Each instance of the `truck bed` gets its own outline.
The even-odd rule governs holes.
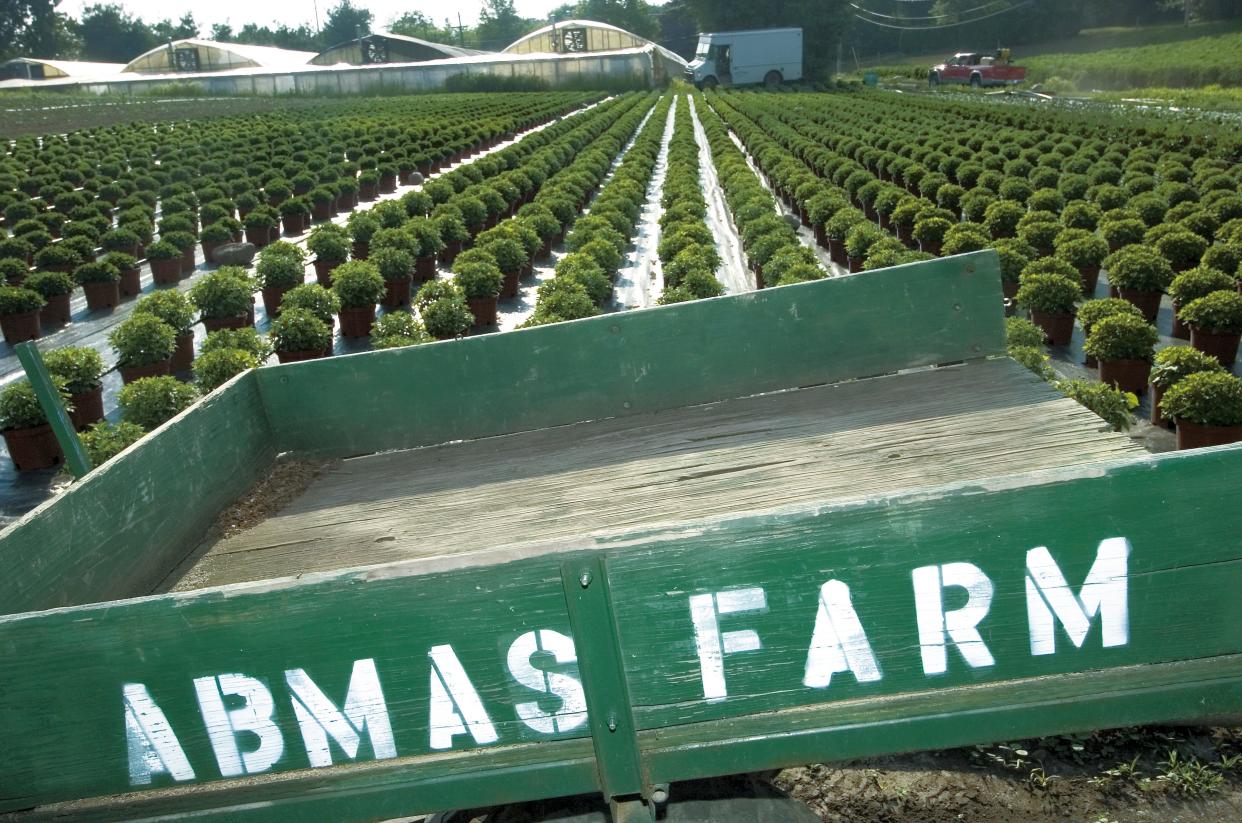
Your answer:
[[[515,555],[583,548],[607,532],[815,501],[842,501],[963,480],[1109,461],[1143,452],[1129,437],[1107,431],[1101,420],[1006,357],[702,405],[655,414],[610,419],[470,441],[358,457],[336,463],[281,512],[245,532],[204,547],[173,577],[177,591],[418,558],[455,556],[461,564],[484,564]]]

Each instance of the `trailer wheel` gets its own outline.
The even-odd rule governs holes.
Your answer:
[[[768,87],[773,87],[783,83],[783,75],[778,70],[771,70],[764,76],[764,84]]]
[[[708,76],[701,81],[700,89],[709,90],[716,88],[718,84],[718,82],[715,76]]]
[[[938,87],[940,84],[940,79],[938,74],[933,72],[929,74],[929,86],[934,87]]]
[[[970,80],[970,86],[975,89],[978,89],[982,87],[982,80],[980,74],[972,74]]]

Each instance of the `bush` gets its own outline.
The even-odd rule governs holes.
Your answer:
[[[1082,296],[1081,284],[1077,276],[1071,277],[1060,274],[1031,273],[1023,275],[1016,297],[1018,305],[1029,311],[1035,311],[1048,314],[1070,314],[1074,312],[1075,305]]]
[[[1110,283],[1116,287],[1149,292],[1162,292],[1171,284],[1174,274],[1172,267],[1164,257],[1149,248],[1141,246],[1128,246],[1108,256],[1104,261]]]
[[[208,333],[201,346],[200,353],[204,354],[214,351],[229,349],[238,349],[248,352],[256,357],[261,363],[267,360],[271,354],[271,348],[268,342],[252,327],[237,329],[221,329]]]
[[[1106,317],[1118,315],[1126,315],[1142,320],[1146,320],[1141,310],[1131,302],[1118,298],[1103,298],[1085,301],[1078,309],[1077,318],[1085,334],[1089,334],[1094,325]]]
[[[1212,292],[1181,306],[1178,316],[1185,323],[1194,329],[1214,334],[1235,334],[1242,333],[1242,295],[1235,290],[1223,291]]]
[[[83,261],[82,256],[65,243],[63,242],[58,244],[45,247],[37,252],[34,257],[34,264],[41,269],[59,269],[67,267],[72,268],[80,265]]]
[[[239,349],[220,348],[200,354],[193,364],[194,379],[202,392],[207,394],[239,373],[258,367],[261,363],[253,353]]]
[[[134,422],[124,421],[115,424],[105,421],[100,421],[81,434],[80,438],[93,467],[98,467],[117,455],[144,436],[145,430]]]
[[[45,300],[39,293],[31,288],[11,286],[0,286],[0,316],[8,316],[22,314],[38,310],[45,304]]]
[[[305,264],[299,255],[282,254],[270,255],[261,252],[259,260],[255,268],[256,279],[261,288],[278,289],[290,289],[304,282],[305,278]],[[262,252],[267,252],[268,246]]]
[[[1055,256],[1064,260],[1076,268],[1098,267],[1109,254],[1109,248],[1107,243],[1102,237],[1091,235],[1056,244]]]
[[[1168,389],[1161,402],[1161,410],[1164,416],[1177,420],[1186,420],[1200,425],[1221,426],[1233,426],[1242,425],[1242,380],[1223,371],[1206,371],[1189,374]]]
[[[1203,266],[1184,271],[1176,276],[1168,287],[1168,293],[1180,306],[1184,306],[1192,301],[1216,291],[1235,289],[1235,280],[1224,272]]]
[[[377,320],[372,333],[372,349],[382,349],[404,347],[429,342],[431,338],[421,324],[412,314],[403,311],[389,312]]]
[[[168,375],[138,379],[122,388],[118,398],[124,419],[149,431],[153,430],[194,403],[199,395],[194,387]]]
[[[1132,410],[1138,406],[1138,399],[1134,394],[1122,391],[1106,384],[1080,379],[1059,381],[1055,385],[1060,391],[1093,412],[1107,423],[1116,431],[1127,431],[1133,423]]]
[[[473,324],[475,318],[462,297],[441,297],[420,308],[420,313],[425,329],[433,336],[439,339],[445,339],[458,336],[468,331]]]
[[[1042,348],[1046,336],[1042,329],[1027,319],[1016,317],[1009,317],[1005,319],[1006,333],[1006,342],[1008,347],[1023,347]]]
[[[204,319],[229,319],[246,315],[252,306],[252,293],[249,278],[239,277],[227,267],[206,275],[198,279],[190,289],[188,295],[191,302],[200,312]]]
[[[915,223],[913,229],[913,238],[923,244],[929,244],[941,243],[945,235],[954,224],[950,221],[942,217],[924,217]]]
[[[1007,348],[1007,354],[1012,358],[1045,381],[1052,381],[1057,376],[1048,364],[1049,358],[1044,352],[1042,342],[1038,345],[1029,346],[1025,345],[1021,346],[1011,345]]]
[[[992,241],[991,246],[998,254],[1003,282],[1018,283],[1022,272],[1031,262],[1035,255],[1035,251],[1028,246],[1025,242],[1015,238],[1009,238]]]
[[[385,281],[411,281],[415,262],[414,257],[407,251],[399,248],[385,247],[373,252],[368,259],[369,263],[373,264]]]
[[[332,290],[339,301],[342,309],[353,308],[364,308],[376,305],[385,293],[384,280],[376,266],[368,261],[350,261],[339,266],[334,270]]]
[[[56,296],[72,293],[75,287],[74,281],[68,274],[61,272],[36,272],[29,275],[23,282],[23,288],[33,291],[46,300]],[[0,287],[0,294],[3,294],[3,287]],[[4,313],[1,309],[0,313]]]
[[[1151,361],[1154,347],[1158,341],[1157,329],[1145,320],[1128,314],[1115,314],[1101,319],[1093,325],[1084,345],[1085,354],[1103,361],[1128,360]]]
[[[21,379],[0,390],[0,430],[27,429],[45,425],[48,421],[31,384],[27,380]],[[62,391],[62,398],[67,399],[63,386],[57,385]],[[53,381],[58,383],[54,375]]]
[[[566,255],[556,266],[556,279],[571,280],[581,285],[596,306],[603,305],[612,294],[612,283],[595,260],[587,254],[579,252]]]
[[[1225,371],[1216,358],[1189,346],[1171,346],[1156,353],[1151,371],[1150,382],[1159,389],[1166,390],[1188,375],[1200,372],[1220,372]]]
[[[599,314],[599,310],[580,282],[569,278],[557,277],[542,283],[538,288],[535,312],[525,326],[532,326],[590,317]]]
[[[1157,251],[1167,259],[1174,268],[1181,268],[1198,264],[1208,245],[1205,239],[1189,231],[1177,230],[1168,233],[1159,238],[1155,244]]]
[[[195,311],[193,306],[184,294],[175,290],[161,290],[139,300],[134,309],[135,316],[142,314],[152,315],[173,328],[178,337],[190,332],[195,322]]]
[[[101,356],[95,349],[87,347],[65,347],[47,352],[44,356],[44,362],[50,374],[63,382],[66,392],[72,397],[92,390],[100,385],[106,367]]]
[[[307,308],[295,308],[283,309],[280,316],[272,322],[269,334],[270,345],[278,352],[324,352],[332,345],[332,330],[328,323]]]
[[[173,328],[152,314],[135,312],[131,317],[117,326],[109,336],[109,341],[118,355],[118,365],[124,367],[135,367],[148,365],[168,360],[174,352],[176,333]]]

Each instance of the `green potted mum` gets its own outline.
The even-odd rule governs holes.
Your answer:
[[[203,276],[189,290],[189,300],[199,311],[204,325],[208,332],[225,328],[242,328],[249,325],[249,312],[253,304],[252,292],[248,277],[240,277],[228,266],[217,271]]]
[[[1098,361],[1101,381],[1137,395],[1142,394],[1147,388],[1154,348],[1158,340],[1158,334],[1154,326],[1142,319],[1123,314],[1118,314],[1101,319],[1095,323],[1084,345],[1084,351]]]
[[[372,349],[381,349],[406,347],[431,341],[431,338],[418,320],[409,313],[404,311],[387,313],[376,322],[372,337]]]
[[[194,358],[194,336],[193,327],[196,317],[195,309],[187,297],[178,290],[160,290],[152,293],[135,304],[134,313],[151,315],[162,321],[174,330],[175,338],[175,346],[170,365],[170,372],[182,372],[191,368]]]
[[[88,311],[95,311],[114,308],[120,301],[119,283],[121,276],[120,271],[110,264],[103,262],[83,263],[75,269],[73,275],[76,282],[83,287],[86,296]]]
[[[290,290],[302,284],[305,278],[305,265],[299,248],[292,246],[293,252],[286,254],[268,254],[269,250],[276,248],[281,244],[276,243],[264,249],[255,268],[256,278],[262,293],[264,305],[270,318],[278,316],[281,311],[283,298]]]
[[[251,352],[240,349],[222,348],[203,353],[194,364],[194,380],[200,391],[205,394],[210,392],[242,372],[259,367],[261,364],[256,356]]]
[[[1034,323],[1043,329],[1050,343],[1059,346],[1068,345],[1072,336],[1076,303],[1082,297],[1081,284],[1077,278],[1057,273],[1030,272],[1022,275],[1016,299],[1018,305],[1029,312]]]
[[[1121,314],[1130,315],[1139,319],[1143,318],[1142,312],[1130,302],[1117,298],[1107,298],[1088,300],[1079,306],[1077,312],[1077,319],[1083,330],[1084,336],[1089,335],[1095,324],[1106,317]],[[1089,354],[1085,354],[1084,365],[1093,368],[1098,366],[1096,359]]]
[[[352,261],[341,265],[335,270],[332,290],[340,302],[341,334],[346,337],[368,337],[374,321],[376,312],[376,305],[385,293],[384,279],[374,264],[367,261]]]
[[[31,288],[12,286],[0,286],[0,329],[6,342],[11,346],[18,343],[39,338],[42,334],[40,311],[46,303],[38,291]]]
[[[1161,401],[1165,393],[1176,383],[1190,374],[1201,372],[1219,372],[1225,370],[1215,358],[1189,346],[1171,346],[1157,352],[1154,358],[1150,376],[1151,396],[1151,411],[1150,420],[1153,425],[1171,427],[1174,423],[1163,416],[1161,408]]]
[[[109,336],[109,340],[118,357],[117,364],[125,384],[141,378],[168,374],[176,342],[176,331],[154,315],[135,312],[131,317],[117,326]]]
[[[19,380],[0,390],[0,434],[4,438],[10,458],[19,472],[53,467],[63,462],[63,453],[49,424],[32,386],[27,380]]]
[[[69,399],[70,409],[69,416],[78,432],[104,418],[102,391],[102,377],[105,371],[103,359],[97,351],[88,347],[65,347],[47,352],[43,358],[48,371],[52,376],[62,382]]]
[[[146,247],[146,256],[151,268],[154,281],[157,285],[174,285],[180,280],[182,252],[179,248],[166,240],[161,239]]]
[[[1076,238],[1063,243],[1058,241],[1055,245],[1055,256],[1066,261],[1077,269],[1082,280],[1084,293],[1092,296],[1095,292],[1102,262],[1109,254],[1108,244],[1102,237],[1093,234]]]
[[[1236,285],[1235,279],[1223,271],[1205,266],[1199,266],[1178,274],[1172,281],[1167,290],[1172,299],[1174,315],[1171,336],[1185,340],[1190,340],[1190,330],[1181,317],[1181,308],[1194,300],[1219,290],[1234,290]]]
[[[1179,450],[1226,444],[1242,441],[1242,380],[1222,371],[1192,373],[1179,381],[1166,392],[1160,405],[1164,416],[1175,420],[1177,425],[1177,443]]]
[[[124,420],[137,425],[148,431],[152,431],[193,404],[199,395],[195,387],[170,376],[152,376],[138,379],[124,386],[118,398]]]
[[[266,211],[256,209],[248,213],[242,221],[245,228],[246,240],[257,248],[267,245],[271,240],[271,232],[276,226],[276,220]]]
[[[494,261],[490,262],[484,259],[476,258],[463,261],[464,253],[455,261],[453,268],[456,283],[464,295],[476,327],[495,325],[497,321],[497,303],[499,294],[503,285],[504,275]]]
[[[295,287],[287,292],[281,302],[281,312],[294,308],[305,309],[309,311],[325,323],[330,329],[334,328],[337,315],[341,308],[340,302],[335,293],[321,286],[317,283],[307,283]]]
[[[1190,342],[1193,347],[1216,358],[1226,369],[1230,369],[1237,358],[1239,340],[1242,335],[1242,295],[1235,290],[1219,290],[1194,300],[1182,307],[1179,314],[1184,323],[1191,329]]]
[[[120,274],[119,285],[119,293],[122,298],[132,297],[141,293],[141,275],[138,260],[133,256],[123,252],[109,252],[102,257],[100,262],[114,266]]]
[[[375,250],[367,261],[374,264],[384,281],[385,292],[381,302],[386,307],[390,308],[409,305],[410,301],[415,258],[405,250],[393,247],[383,247]]]
[[[272,322],[269,337],[280,363],[286,363],[325,357],[331,353],[332,339],[332,328],[309,309],[295,308],[286,308],[277,319]]]
[[[40,324],[45,327],[67,323],[70,318],[70,299],[76,285],[71,276],[62,272],[34,272],[24,280],[23,287],[39,294],[45,302],[39,313]]]
[[[1118,296],[1133,303],[1141,309],[1148,322],[1154,322],[1158,313],[1162,292],[1169,287],[1175,275],[1168,261],[1158,253],[1147,247],[1135,245],[1126,247],[1106,258],[1104,264],[1111,285],[1118,289]]]

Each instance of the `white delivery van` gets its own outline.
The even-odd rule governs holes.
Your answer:
[[[689,63],[686,72],[687,79],[699,88],[760,83],[771,85],[802,79],[802,30],[798,28],[764,29],[700,34],[694,60]]]

